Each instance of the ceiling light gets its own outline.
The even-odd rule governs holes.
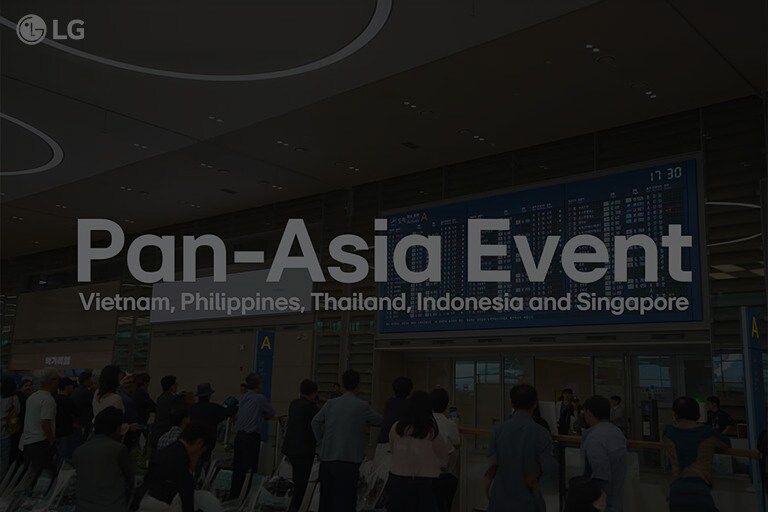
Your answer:
[[[209,116],[208,118],[209,120],[213,120],[217,118],[214,116]]]
[[[31,244],[36,245],[40,245],[40,242],[35,240],[31,242],[33,243]]]
[[[594,48],[591,50],[595,53],[601,52],[600,51],[600,49],[598,48]]]
[[[592,49],[593,47],[593,45],[591,44],[586,44],[586,48],[588,49]]]
[[[23,217],[19,217],[14,215],[12,216],[12,220],[14,220],[23,221]]]
[[[216,119],[216,122],[219,123],[223,123],[223,119]]]
[[[410,102],[408,101],[404,101],[403,104],[407,106],[408,105],[410,105]]]
[[[417,108],[417,105],[413,104],[412,105],[411,103],[410,108]]]
[[[654,99],[658,96],[655,94],[654,94],[650,95],[651,100],[652,99]]]
[[[353,170],[356,168],[353,166],[349,166],[348,169]]]
[[[474,139],[478,139],[481,137],[478,135],[474,135],[473,137]]]
[[[615,60],[614,56],[605,55],[596,59],[597,63],[606,65],[607,64],[612,64]]]
[[[296,152],[300,153],[304,153],[308,150],[307,149],[302,147],[298,147],[293,150]]]
[[[481,137],[477,140],[481,141],[485,141],[485,138]]]
[[[648,95],[652,95],[653,93],[653,92],[649,90],[644,92],[646,93],[644,94]]]
[[[218,173],[223,174],[228,174],[230,171],[227,169],[226,169],[221,168],[217,170]]]
[[[124,222],[130,224],[134,224],[134,221],[133,220],[125,219],[124,218]]]
[[[277,140],[276,143],[280,145],[284,143],[283,142],[282,140]]]

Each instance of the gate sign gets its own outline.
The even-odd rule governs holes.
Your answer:
[[[762,432],[766,430],[767,423],[766,412],[766,398],[763,367],[763,359],[765,335],[761,320],[762,314],[758,309],[744,307],[740,308],[742,348],[744,364],[747,410],[748,435],[750,448],[758,451],[758,439]],[[762,489],[762,477],[758,461],[753,459],[751,464],[753,483],[756,489]],[[756,497],[758,508],[755,510],[764,510],[765,505],[763,492],[757,492]]]
[[[254,372],[261,376],[262,380],[262,393],[267,399],[271,401],[271,395],[272,375],[275,344],[275,331],[271,330],[259,330],[257,334],[254,367]],[[269,422],[265,421],[263,429],[261,434],[264,441],[268,439]]]

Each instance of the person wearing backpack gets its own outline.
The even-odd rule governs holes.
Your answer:
[[[20,413],[21,405],[19,399],[16,394],[16,383],[11,377],[4,377],[0,383],[0,393],[1,397],[0,406],[0,479],[3,478],[8,470],[11,460],[15,460],[14,455],[17,449],[14,442],[21,430],[21,424]]]

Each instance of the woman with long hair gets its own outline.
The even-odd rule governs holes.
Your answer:
[[[400,419],[391,428],[389,437],[392,460],[386,493],[386,505],[388,512],[431,512],[437,510],[437,502],[434,490],[434,486],[441,473],[441,468],[447,465],[449,457],[450,447],[443,437],[439,435],[438,425],[432,413],[431,399],[427,393],[419,391],[413,393],[408,399]]]
[[[123,400],[117,392],[119,386],[121,371],[119,367],[114,365],[108,365],[103,368],[100,374],[99,379],[98,389],[94,395],[93,402],[93,417],[97,415],[103,410],[109,407],[114,407],[124,414],[125,410]]]

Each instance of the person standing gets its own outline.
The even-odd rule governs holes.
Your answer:
[[[150,414],[156,412],[156,404],[151,398],[148,392],[148,388],[150,381],[150,376],[146,373],[134,374],[135,384],[135,390],[133,394],[133,399],[136,405],[139,425],[148,425],[150,416]]]
[[[684,396],[676,399],[673,404],[674,425],[665,428],[662,438],[663,444],[672,468],[672,481],[670,485],[669,502],[670,512],[717,512],[711,492],[711,472],[714,453],[723,451],[731,447],[730,439],[708,425],[699,424],[700,413],[699,404],[691,397]]]
[[[246,377],[246,385],[248,390],[242,397],[240,401],[236,424],[237,432],[234,443],[232,486],[230,492],[230,498],[234,499],[238,497],[244,483],[246,475],[249,469],[254,475],[258,471],[261,442],[261,434],[265,421],[275,415],[274,409],[262,392],[262,381],[259,375],[252,373]]]
[[[342,394],[341,386],[338,382],[334,382],[332,385],[332,390],[329,396],[329,399],[337,398],[343,395]]]
[[[3,377],[0,386],[0,394],[3,398],[0,402],[0,480],[4,477],[10,466],[11,462],[16,459],[15,455],[18,448],[18,441],[17,434],[21,433],[20,402],[16,393],[16,385],[15,380],[9,377]],[[13,444],[16,439],[16,445]]]
[[[60,379],[58,387],[58,392],[55,396],[56,406],[56,448],[58,456],[64,460],[70,460],[76,447],[77,449],[75,434],[76,423],[77,419],[75,406],[71,398],[71,394],[74,388],[74,384],[71,379],[65,377]]]
[[[294,487],[294,491],[289,510],[293,512],[297,512],[301,506],[306,491],[315,457],[316,447],[316,442],[312,428],[312,420],[319,411],[316,401],[318,393],[318,384],[306,378],[300,385],[300,398],[293,400],[289,407],[288,417],[282,451],[292,466]]]
[[[24,428],[24,424],[26,413],[26,402],[33,391],[33,381],[29,378],[25,378],[20,381],[17,396],[20,405],[19,414],[20,422],[21,422],[19,431],[17,432],[13,443],[16,453],[16,460],[19,465],[24,464],[24,458],[23,453],[19,446]]]
[[[342,381],[345,393],[339,397],[328,401],[312,420],[312,428],[320,447],[320,499],[319,512],[352,512],[356,510],[359,468],[365,454],[365,426],[381,426],[383,417],[373,411],[368,403],[360,399],[356,395],[359,389],[360,377],[359,373],[350,369],[343,374]]]
[[[114,407],[124,414],[125,408],[122,398],[118,393],[118,389],[120,382],[120,376],[121,372],[119,367],[114,365],[108,365],[103,368],[99,376],[99,383],[98,388],[94,394],[92,406],[94,416],[108,407]]]
[[[77,422],[80,426],[81,438],[84,441],[90,437],[92,427],[92,423],[94,419],[93,410],[94,385],[91,371],[84,371],[78,377],[78,385],[72,392],[71,397],[76,409]]]
[[[236,409],[232,408],[228,408],[216,403],[211,403],[211,397],[215,392],[210,383],[202,383],[197,385],[196,392],[197,402],[189,407],[189,417],[191,422],[199,423],[205,425],[211,433],[211,438],[205,441],[208,449],[203,455],[200,463],[204,465],[209,461],[213,448],[215,447],[218,427],[221,422],[235,414]]]
[[[625,430],[625,422],[621,404],[622,400],[620,396],[615,395],[610,397],[610,403],[611,407],[610,416],[610,422],[616,426],[623,431]]]
[[[435,483],[435,490],[439,512],[450,512],[458,484],[458,472],[457,468],[458,456],[458,449],[461,439],[457,422],[449,418],[445,415],[450,399],[447,391],[443,388],[435,388],[430,396],[433,414],[440,434],[449,445],[449,457],[448,464],[441,468],[441,473]]]
[[[584,402],[584,415],[588,428],[583,431],[582,438],[581,450],[585,468],[585,476],[590,477],[596,481],[607,497],[606,512],[622,512],[624,499],[624,487],[627,469],[626,465],[627,443],[626,438],[619,428],[610,422],[611,406],[609,400],[602,396],[592,396]]]
[[[53,368],[45,368],[37,372],[36,376],[40,383],[40,389],[29,396],[26,403],[24,430],[21,437],[20,448],[23,452],[25,465],[32,478],[28,482],[27,491],[32,490],[42,472],[48,470],[53,470],[56,410],[56,402],[53,395],[56,391],[59,383],[59,373]]]
[[[185,408],[186,406],[182,397],[178,395],[178,388],[176,376],[168,375],[161,378],[161,384],[162,392],[158,397],[156,401],[156,413],[154,422],[151,429],[150,443],[151,449],[155,448],[160,437],[170,430],[170,415],[172,410],[179,408]]]
[[[451,447],[440,434],[436,418],[432,413],[432,403],[428,393],[416,391],[408,398],[400,419],[391,427],[389,435],[392,458],[390,473],[387,483],[386,504],[387,512],[411,512],[434,511],[438,505],[434,489],[441,472],[441,468],[447,466]]]
[[[732,422],[730,415],[720,408],[720,399],[716,396],[709,396],[706,401],[707,409],[707,424],[717,431],[721,433],[725,432],[728,429]]]
[[[171,428],[158,439],[156,447],[153,453],[153,459],[155,453],[160,452],[161,450],[177,441],[184,430],[190,423],[190,419],[187,410],[178,408],[171,411],[170,420]]]
[[[384,407],[382,424],[379,433],[378,444],[389,444],[389,433],[392,427],[400,418],[405,409],[407,399],[413,388],[413,384],[412,380],[406,377],[398,377],[393,381],[392,386],[394,396],[388,399]]]
[[[191,422],[184,430],[178,440],[164,449],[158,451],[145,478],[146,495],[137,495],[134,502],[139,501],[139,509],[150,511],[165,511],[193,512],[206,509],[203,503],[204,496],[210,497],[210,493],[203,491],[195,491],[194,470],[198,465],[200,457],[206,449],[205,440],[209,438],[208,429],[203,425]],[[220,503],[217,508],[221,510]]]
[[[539,483],[542,478],[554,478],[557,474],[557,464],[553,454],[552,441],[550,435],[533,420],[532,414],[538,403],[537,392],[531,385],[519,384],[510,389],[510,401],[514,411],[510,419],[496,426],[492,432],[489,447],[489,460],[491,465],[486,473],[486,491],[489,497],[487,512],[544,512],[546,508]]]
[[[73,456],[73,464],[77,471],[76,488],[76,512],[127,512],[130,498],[134,483],[134,469],[128,448],[120,442],[123,419],[123,413],[114,407],[108,407],[100,412],[94,420],[94,437],[76,449]]]
[[[561,400],[559,404],[558,419],[557,426],[559,435],[568,435],[570,431],[572,422],[575,416],[574,397],[573,390],[570,388],[565,388],[562,392]]]

